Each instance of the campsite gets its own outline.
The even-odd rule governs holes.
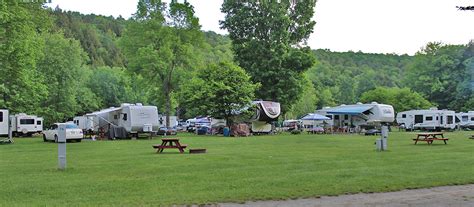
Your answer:
[[[429,1],[389,0],[383,1],[280,0],[276,1],[194,0],[110,0],[90,1],[68,0],[0,0],[0,206],[312,206],[369,206],[474,206],[474,29],[472,25],[474,7],[460,1]],[[417,193],[429,196],[414,197]]]

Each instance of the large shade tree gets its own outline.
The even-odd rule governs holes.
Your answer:
[[[284,111],[288,110],[297,100],[303,89],[302,83],[304,78],[303,73],[313,65],[314,59],[309,47],[305,47],[305,42],[313,30],[315,23],[312,19],[316,0],[310,0],[296,1],[292,0],[274,1],[249,1],[225,0],[222,6],[221,11],[226,14],[224,21],[221,21],[221,27],[227,30],[232,41],[235,58],[239,65],[247,71],[251,76],[253,82],[261,83],[261,87],[256,93],[256,98],[281,102]]]
[[[159,0],[139,0],[137,8],[137,12],[127,27],[120,42],[124,53],[128,60],[128,66],[133,71],[138,73],[148,80],[149,86],[161,89],[165,104],[166,123],[169,124],[169,116],[172,112],[172,95],[181,80],[189,70],[197,65],[196,55],[195,51],[203,41],[203,37],[199,25],[198,18],[194,16],[193,6],[187,2],[181,3],[172,0],[169,5]],[[157,99],[162,98],[157,96]]]
[[[188,108],[191,115],[209,115],[218,118],[222,118],[226,119],[228,125],[232,124],[232,119],[235,114],[249,105],[254,97],[255,90],[259,87],[259,84],[253,84],[250,80],[250,76],[241,68],[229,62],[222,62],[218,64],[211,64],[207,67],[198,71],[197,75],[185,84],[182,89],[180,95],[182,104]]]

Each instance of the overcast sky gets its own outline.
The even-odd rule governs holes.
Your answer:
[[[317,23],[308,42],[309,46],[314,49],[322,48],[334,51],[359,51],[371,53],[382,53],[413,54],[429,42],[437,41],[449,44],[466,44],[474,38],[474,11],[458,11],[455,6],[474,5],[474,0],[318,0],[314,19]],[[137,0],[52,0],[52,4],[47,4],[53,8],[57,5],[64,10],[78,11],[85,14],[93,13],[102,15],[129,18],[136,10]],[[224,19],[224,14],[220,13],[220,7],[223,0],[188,0],[195,8],[196,16],[198,16],[203,30],[211,30],[224,35],[226,31],[220,30],[218,21]]]

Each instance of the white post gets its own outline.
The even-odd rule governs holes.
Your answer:
[[[388,130],[389,132],[388,127],[389,126],[383,125],[381,129],[382,143],[382,150],[384,151],[388,149],[387,146]]]
[[[10,143],[11,143],[15,142],[13,141],[12,130],[12,124],[10,119],[9,116],[7,120],[8,124],[8,138]]]
[[[61,170],[65,170],[66,168],[66,124],[59,124],[58,129],[58,169]]]

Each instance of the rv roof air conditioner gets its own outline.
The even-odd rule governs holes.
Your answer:
[[[359,105],[363,104],[360,102],[355,103],[358,105]]]
[[[134,105],[139,106],[143,106],[143,104],[141,103],[137,103]]]
[[[378,103],[374,101],[375,102],[371,102],[371,104],[378,104]]]
[[[436,107],[431,107],[430,110],[438,110],[438,108]]]

